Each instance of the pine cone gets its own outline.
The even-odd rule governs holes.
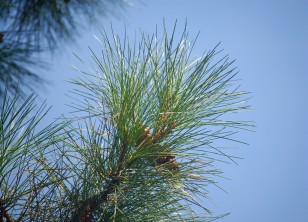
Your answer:
[[[157,160],[153,165],[155,166],[159,166],[165,164],[166,164],[167,169],[170,170],[179,170],[180,166],[179,168],[179,164],[180,163],[176,162],[175,156],[171,155],[167,155],[169,156],[162,157]]]

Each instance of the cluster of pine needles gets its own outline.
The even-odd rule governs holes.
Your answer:
[[[92,51],[94,65],[86,71],[78,70],[81,76],[71,81],[76,86],[71,95],[74,102],[70,104],[73,109],[70,117],[61,118],[43,129],[35,127],[45,115],[44,107],[35,108],[33,96],[20,105],[15,96],[13,100],[6,97],[1,110],[0,129],[0,221],[9,221],[204,221],[211,221],[217,219],[208,208],[210,199],[209,192],[211,185],[218,186],[214,180],[223,173],[215,165],[222,161],[231,162],[235,159],[223,151],[220,144],[239,142],[232,136],[239,131],[250,127],[248,122],[227,119],[230,115],[249,108],[245,103],[247,93],[239,90],[235,80],[237,72],[227,57],[217,59],[219,52],[216,47],[198,58],[191,58],[196,39],[189,41],[186,29],[179,35],[174,27],[170,37],[165,28],[160,39],[157,34],[151,35],[141,32],[141,41],[129,42],[127,35],[122,39],[113,33],[108,34],[104,29],[97,38],[103,50],[101,56]],[[33,110],[39,111],[31,118]]]

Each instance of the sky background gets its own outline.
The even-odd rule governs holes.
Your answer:
[[[213,188],[210,193],[215,204],[209,203],[208,207],[212,209],[216,214],[230,212],[229,216],[219,221],[230,222],[258,222],[262,221],[297,222],[308,222],[308,148],[307,144],[308,108],[307,100],[308,92],[307,78],[308,70],[308,1],[292,0],[243,1],[237,0],[145,0],[141,2],[131,0],[133,6],[110,17],[102,17],[99,23],[91,27],[84,27],[77,38],[76,43],[64,47],[61,53],[57,52],[51,56],[44,55],[50,62],[50,70],[41,73],[50,83],[45,89],[40,91],[41,98],[47,98],[47,103],[53,106],[49,116],[53,118],[70,110],[65,104],[69,103],[70,99],[64,95],[73,87],[65,81],[79,74],[71,69],[71,65],[76,65],[85,70],[85,66],[81,65],[73,54],[74,52],[86,62],[91,61],[88,45],[99,52],[99,44],[93,37],[103,25],[108,30],[111,22],[116,33],[123,37],[125,22],[128,36],[133,38],[135,33],[139,33],[139,29],[151,33],[155,31],[155,27],[161,28],[164,20],[170,29],[177,19],[180,32],[187,18],[191,40],[200,31],[194,56],[201,56],[204,50],[212,49],[217,43],[221,42],[219,49],[224,49],[223,54],[229,54],[231,59],[235,59],[240,72],[238,76],[242,89],[252,92],[250,101],[253,111],[239,114],[237,118],[255,121],[256,128],[254,133],[243,132],[237,136],[251,145],[239,148],[232,153],[244,159],[238,161],[238,165],[222,165],[225,175],[231,180],[220,180],[220,185],[229,193]]]

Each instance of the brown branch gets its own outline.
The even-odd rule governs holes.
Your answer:
[[[6,209],[5,210],[4,204],[0,196],[0,222],[1,222],[5,221],[2,219],[5,218],[7,222],[15,222],[14,218],[10,215]]]
[[[85,215],[82,216],[80,220],[80,222],[94,222],[94,218],[92,213],[93,211],[91,208],[91,206],[89,206],[86,208]]]
[[[4,34],[0,32],[0,43],[2,43],[4,38]]]
[[[150,129],[143,124],[139,123],[141,131],[141,134],[136,141],[136,145],[138,149],[148,147],[146,146],[155,145],[159,145],[158,142],[171,133],[173,129],[177,126],[177,124],[176,120],[170,121],[172,122],[167,123],[168,117],[169,112],[164,112],[157,121],[158,121],[159,124],[158,129],[153,132],[153,136],[150,132]],[[176,162],[175,156],[171,153],[167,155],[162,157],[157,157],[153,164],[150,165],[155,167],[164,164],[166,164],[167,169],[172,170],[179,170],[179,164],[180,163]],[[133,160],[127,164],[128,169],[136,160]],[[133,119],[135,122],[136,118],[134,114]]]
[[[107,202],[108,200],[108,195],[114,193],[116,186],[118,186],[119,185],[121,180],[113,177],[105,190],[99,194],[92,197],[82,203],[81,205],[84,210],[83,211],[80,207],[77,212],[77,213],[72,219],[72,221],[86,222],[90,222],[95,221],[94,218],[93,213],[97,210],[99,206]]]
[[[116,173],[115,173],[114,177],[119,177],[124,166],[125,158],[127,153],[128,147],[127,140],[126,138],[122,139],[124,140],[123,142],[122,149],[119,159],[119,161]]]
[[[111,181],[103,192],[91,198],[82,204],[84,210],[78,210],[78,214],[73,218],[73,221],[88,222],[94,221],[94,217],[93,214],[97,209],[100,205],[106,203],[108,199],[108,195],[114,193],[115,189],[121,182],[120,177],[122,171],[125,165],[125,158],[127,153],[128,147],[128,140],[127,129],[124,129],[123,135],[122,148],[120,155],[116,172],[111,172],[109,176],[110,176]],[[167,114],[162,114],[160,121],[161,123],[158,130],[151,135],[149,128],[140,123],[140,128],[141,134],[136,141],[136,145],[143,148],[147,146],[156,144],[160,140],[167,135],[171,133],[176,126],[176,122],[175,120],[170,123],[167,123]],[[150,166],[159,166],[165,164],[168,170],[179,170],[179,163],[176,162],[175,155],[169,154],[167,155],[156,159],[156,161]],[[131,166],[132,162],[127,164],[127,167]],[[133,116],[134,122],[135,120],[135,116]]]

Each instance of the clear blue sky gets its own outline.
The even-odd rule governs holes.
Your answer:
[[[135,31],[139,29],[153,33],[156,25],[161,28],[163,17],[170,28],[177,18],[180,28],[188,20],[188,29],[192,37],[201,31],[197,44],[196,56],[200,55],[204,50],[213,48],[218,42],[222,42],[220,46],[231,58],[235,59],[240,71],[239,76],[242,88],[251,92],[252,98],[250,102],[255,111],[240,114],[239,118],[256,121],[256,133],[241,133],[239,138],[251,144],[238,150],[234,150],[234,154],[245,158],[239,161],[239,165],[224,165],[225,176],[232,180],[221,180],[221,185],[229,194],[216,189],[211,190],[211,195],[216,205],[208,204],[215,213],[231,212],[231,215],[220,221],[231,222],[261,222],[265,221],[274,222],[308,222],[308,147],[307,143],[308,109],[308,41],[308,1],[292,0],[260,0],[245,1],[234,0],[144,0],[142,4],[136,1],[131,1],[136,4],[117,17],[101,18],[101,23],[97,27],[104,25],[107,29],[111,20],[116,33],[124,34],[123,23],[126,23],[129,36],[133,37]],[[98,44],[91,34],[98,33],[95,27],[91,29],[85,28],[75,45],[65,47],[65,52],[61,54],[55,54],[50,61],[51,69],[45,74],[52,83],[41,95],[53,108],[50,115],[56,116],[69,110],[65,105],[70,100],[64,96],[73,86],[63,81],[78,75],[70,67],[73,63],[84,69],[72,54],[74,52],[83,58],[86,62],[91,60],[87,46],[97,48]]]

